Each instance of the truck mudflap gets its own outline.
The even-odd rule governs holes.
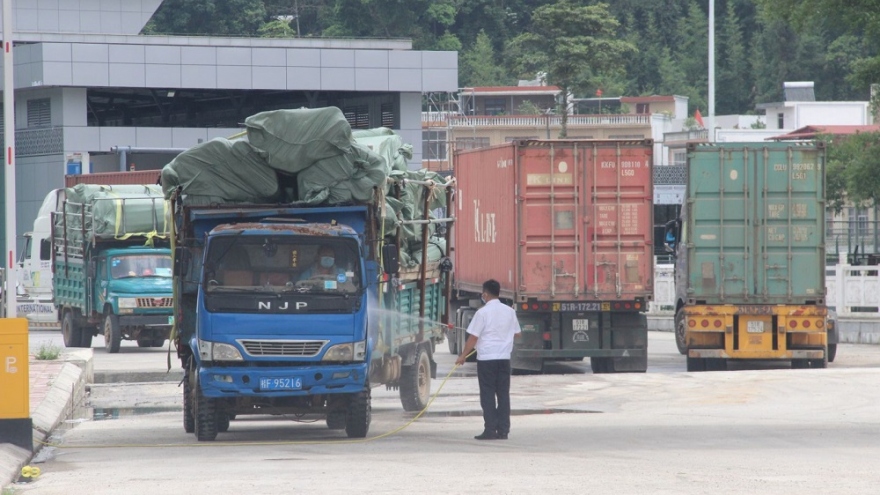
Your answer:
[[[119,315],[119,322],[121,326],[166,326],[170,329],[173,324],[172,316],[167,314],[161,315]]]
[[[200,386],[203,396],[211,398],[260,397],[291,397],[330,394],[350,394],[362,392],[364,388],[364,383],[368,370],[366,363],[351,364],[322,365],[295,367],[281,369],[270,367],[250,367],[246,368],[222,367],[199,368],[198,373]]]
[[[748,359],[761,360],[799,360],[803,359],[816,360],[820,360],[824,358],[825,352],[823,349],[814,349],[812,350],[790,350],[783,353],[775,352],[753,353],[748,356]],[[690,349],[688,352],[688,358],[717,359],[742,359],[741,357],[729,354],[723,350],[717,349]]]

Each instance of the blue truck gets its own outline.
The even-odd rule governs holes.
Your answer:
[[[53,277],[53,297],[66,347],[90,347],[94,336],[103,334],[105,347],[111,354],[119,351],[122,340],[135,340],[139,347],[161,347],[171,334],[173,314],[172,299],[172,262],[165,215],[166,205],[160,187],[147,185],[121,185],[111,186],[81,184],[65,190],[55,212],[51,213],[52,223],[51,250]]]
[[[241,415],[289,415],[324,419],[331,430],[344,430],[349,438],[366,437],[371,419],[371,387],[382,385],[398,390],[404,410],[416,411],[425,407],[430,397],[431,379],[437,376],[433,353],[448,321],[450,263],[445,259],[407,267],[397,260],[401,252],[394,236],[384,231],[380,201],[364,205],[305,207],[231,204],[206,206],[188,205],[172,195],[176,349],[183,368],[184,429],[202,441],[211,441],[230,427],[230,421]],[[436,221],[425,217],[420,226]]]

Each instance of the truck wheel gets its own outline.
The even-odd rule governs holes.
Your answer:
[[[94,334],[96,327],[92,326],[89,326],[82,329],[82,336],[81,347],[86,348],[92,348],[92,342]]]
[[[837,344],[828,344],[827,349],[827,360],[830,364],[830,362],[834,362],[834,360],[836,356],[837,348]]]
[[[459,351],[460,352],[466,347],[467,335],[466,330],[475,315],[475,310],[467,310],[461,312],[461,319],[458,329],[456,333]],[[476,353],[472,353],[467,357],[466,362],[476,362],[477,358]]]
[[[371,394],[369,384],[366,384],[364,391],[354,395],[351,399],[346,412],[345,423],[345,429],[346,433],[349,438],[365,438],[368,432],[371,420]]]
[[[119,350],[121,342],[121,328],[119,322],[118,316],[109,312],[105,317],[104,322],[103,330],[106,350],[110,353],[117,353]]]
[[[192,372],[187,366],[183,382],[183,422],[185,433],[194,433],[195,429],[195,420],[193,404],[194,403],[192,386],[190,381]]]
[[[195,385],[194,394],[194,401],[195,409],[194,413],[195,423],[194,428],[196,437],[198,441],[211,441],[215,440],[218,433],[218,424],[217,409],[214,400],[203,396],[198,380]]]
[[[151,343],[151,347],[158,348],[159,348],[163,347],[166,340],[167,339],[161,338],[156,338],[158,339],[154,339]]]
[[[82,328],[76,325],[71,311],[65,311],[63,315],[61,328],[62,332],[64,345],[69,348],[82,346]]]
[[[153,341],[150,339],[137,339],[137,343],[138,347],[144,348],[148,347],[152,347]]]
[[[217,412],[217,430],[220,432],[228,432],[230,425],[230,420],[229,415],[223,412]]]
[[[699,372],[706,371],[706,360],[703,358],[695,358],[687,357],[687,372]]]
[[[427,404],[430,397],[431,381],[431,371],[430,360],[427,352],[422,347],[418,347],[415,363],[412,365],[402,367],[400,381],[399,391],[402,404],[405,411],[421,411]]]
[[[330,430],[341,430],[346,428],[347,420],[347,410],[335,410],[329,412],[326,419],[327,425]]]
[[[677,312],[674,320],[675,322],[675,339],[676,345],[680,354],[685,355],[687,354],[687,346],[685,338],[686,325],[684,317],[679,310],[679,312]]]

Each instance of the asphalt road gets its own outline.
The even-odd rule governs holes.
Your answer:
[[[512,385],[513,425],[509,441],[478,442],[471,438],[481,430],[478,389],[469,363],[446,382],[427,414],[403,430],[375,440],[349,443],[342,432],[328,430],[322,421],[311,422],[310,418],[245,418],[233,421],[229,432],[220,434],[216,443],[199,443],[181,427],[180,390],[175,382],[93,384],[89,410],[56,436],[62,447],[46,449],[40,480],[15,489],[28,494],[209,494],[240,493],[280,494],[301,493],[673,493],[677,494],[738,493],[875,493],[880,483],[876,462],[880,452],[880,346],[840,345],[837,361],[825,370],[758,369],[688,374],[669,333],[650,333],[648,374],[591,375],[588,362],[559,364],[543,375],[514,376]],[[125,346],[118,355],[95,349],[95,372],[113,372],[125,366],[145,372],[164,372],[166,351]],[[396,391],[375,389],[370,437],[386,434],[408,423],[414,415],[403,412]],[[442,345],[437,352],[438,374],[446,376],[454,360]]]

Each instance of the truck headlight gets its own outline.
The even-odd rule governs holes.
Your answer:
[[[118,301],[118,307],[121,308],[130,309],[137,308],[137,298],[124,298],[120,297],[117,301]]]
[[[239,350],[233,345],[222,343],[214,343],[212,351],[213,360],[218,361],[242,361],[243,358]]]
[[[357,341],[359,342],[338,344],[331,347],[326,351],[322,360],[325,361],[362,361],[365,359],[366,349],[366,341]]]
[[[239,350],[233,345],[222,343],[216,343],[208,341],[199,340],[199,352],[202,360],[209,361],[242,361],[243,358]]]

